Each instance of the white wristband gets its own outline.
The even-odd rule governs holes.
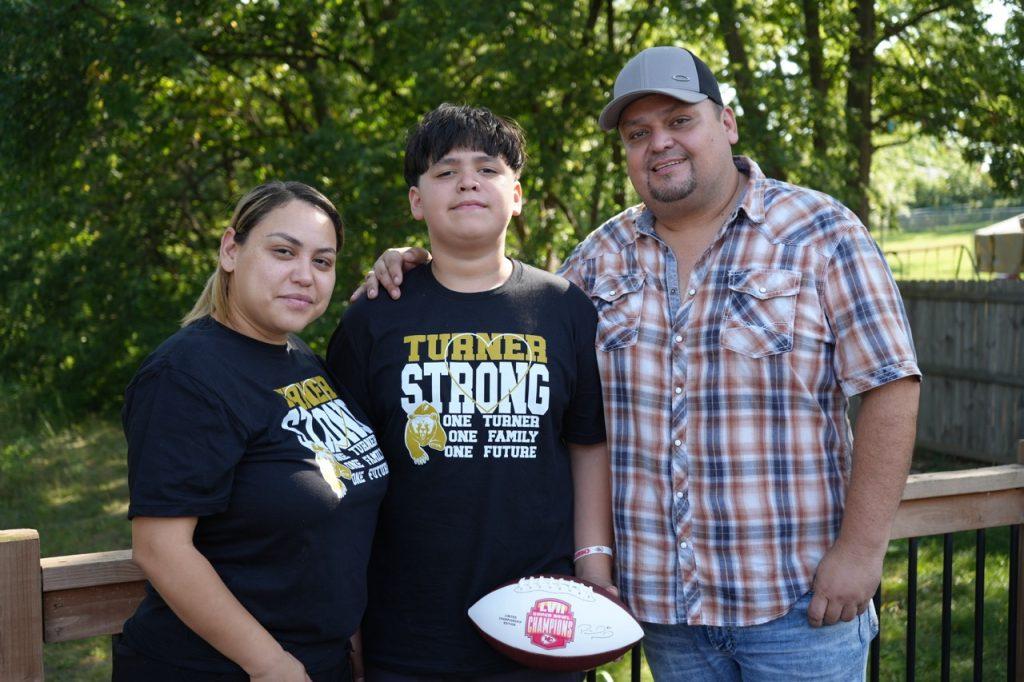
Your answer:
[[[592,546],[578,549],[574,554],[573,561],[575,562],[586,556],[597,554],[602,554],[610,556],[613,556],[613,552],[611,548],[607,546]]]

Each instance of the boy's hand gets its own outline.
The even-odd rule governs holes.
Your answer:
[[[402,281],[403,273],[418,265],[432,260],[428,250],[418,247],[389,248],[379,256],[370,271],[366,274],[364,282],[354,291],[349,300],[353,302],[365,293],[368,298],[373,299],[377,297],[379,288],[384,288],[392,298],[397,300],[401,296],[400,287]]]
[[[613,580],[612,573],[613,568],[611,557],[604,555],[585,556],[574,563],[576,577],[586,580],[608,590],[619,597],[619,591]]]

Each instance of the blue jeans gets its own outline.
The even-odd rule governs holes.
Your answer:
[[[878,634],[878,621],[873,604],[862,614],[849,622],[838,621],[835,625],[812,628],[807,621],[807,611],[811,598],[809,593],[799,599],[788,614],[767,623],[744,627],[726,627],[675,625],[642,623],[645,634],[642,647],[656,682],[714,682],[734,680],[748,682],[776,682],[780,680],[850,681],[863,680],[870,641]]]

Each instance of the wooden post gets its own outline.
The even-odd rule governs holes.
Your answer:
[[[37,530],[25,529],[0,530],[0,680],[31,681],[43,679],[43,650],[42,597],[39,536]]]
[[[1024,536],[1018,544],[1017,579],[1017,638],[1016,645],[1017,679],[1021,679],[1024,671]],[[1018,445],[1018,463],[1024,464],[1024,440],[1019,440]],[[1024,523],[1018,527],[1024,532]]]

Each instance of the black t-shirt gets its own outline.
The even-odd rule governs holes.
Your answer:
[[[328,349],[328,365],[368,413],[392,472],[388,492],[382,506],[370,564],[369,603],[363,625],[364,657],[378,667],[413,674],[482,674],[516,669],[515,665],[492,650],[473,628],[465,612],[482,595],[510,580],[537,573],[572,573],[573,501],[570,461],[566,443],[591,444],[605,441],[600,386],[594,347],[596,313],[590,300],[576,287],[551,274],[514,262],[513,274],[499,289],[480,293],[456,293],[437,283],[427,265],[408,272],[400,300],[363,298],[350,306]]]
[[[207,558],[232,593],[265,628],[311,672],[331,667],[345,660],[348,639],[357,628],[365,606],[367,562],[380,502],[385,493],[388,469],[372,431],[353,400],[329,380],[321,361],[298,340],[289,347],[264,343],[238,333],[207,317],[178,331],[147,358],[127,388],[123,419],[128,445],[130,501],[129,517],[198,517],[193,544]],[[241,672],[238,667],[184,625],[150,586],[145,599],[124,628],[123,643],[149,657],[195,670]]]

